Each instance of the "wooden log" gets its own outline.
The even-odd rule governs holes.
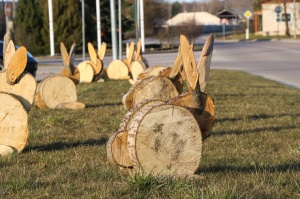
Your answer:
[[[201,93],[201,104],[199,101],[199,95],[194,92],[192,93],[186,93],[179,95],[179,96],[169,100],[167,103],[188,108],[192,114],[193,114],[197,121],[201,130],[203,140],[207,138],[210,134],[212,130],[214,124],[215,118],[215,107],[213,99],[205,93]]]
[[[40,95],[41,98],[48,108],[53,109],[54,109],[60,104],[74,102],[78,101],[77,100],[77,96],[76,87],[73,81],[66,77],[62,76],[51,76],[44,79],[42,84],[39,89]]]
[[[0,154],[5,154],[10,153],[14,150],[9,149],[9,147],[19,152],[21,152],[25,146],[27,142],[28,136],[28,116],[27,112],[20,101],[12,95],[7,93],[0,92],[0,104],[1,108],[0,117],[0,145],[2,146],[0,150]]]
[[[0,91],[3,92],[9,93],[13,95],[19,99],[19,100],[23,105],[26,110],[29,111],[32,105],[35,95],[37,84],[35,79],[31,74],[27,72],[23,72],[18,79],[18,80],[19,81],[12,85],[8,84],[6,80],[6,72],[1,70],[0,75]]]
[[[132,167],[132,164],[129,158],[128,154],[128,150],[127,143],[128,135],[127,131],[119,131],[114,133],[110,136],[106,146],[107,152],[108,161],[112,164],[115,164],[122,167],[129,168],[127,167]]]
[[[139,61],[135,61],[131,63],[131,75],[134,82],[136,82],[138,78],[139,74],[143,73],[147,68],[146,64],[142,61],[141,60]]]
[[[135,169],[140,169],[146,173],[152,173],[155,175],[182,175],[180,174],[191,175],[198,169],[200,163],[202,152],[202,139],[200,130],[197,122],[193,115],[186,109],[180,106],[168,105],[150,105],[137,115],[132,122],[128,132],[128,149],[130,159]]]
[[[148,68],[145,72],[147,75],[147,77],[151,76],[155,76],[159,75],[160,71],[164,70],[166,67],[164,66],[152,66]]]
[[[158,76],[150,76],[150,77],[137,81],[123,97],[122,102],[125,108],[129,110],[134,106],[139,103],[147,99],[158,100],[166,101],[179,95],[178,91],[177,89],[169,78],[162,77]]]
[[[126,114],[122,120],[122,121],[117,132],[113,133],[110,137],[107,144],[107,154],[109,162],[125,168],[132,167],[132,164],[129,157],[127,144],[128,132],[132,120],[138,112],[143,110],[142,108],[146,105],[162,104],[166,102],[161,101],[149,100],[145,100],[134,107],[128,112]]]
[[[55,106],[57,107],[54,108],[59,109],[70,109],[72,110],[83,109],[85,108],[85,104],[84,104],[80,102],[67,102],[65,103],[61,103]]]
[[[65,67],[62,69],[60,74],[65,77],[69,78],[73,81],[75,85],[79,84],[80,80],[80,72],[78,68],[74,66],[70,66],[70,71],[71,69],[73,74],[74,75],[70,74],[69,69]]]
[[[129,79],[129,71],[127,66],[123,61],[119,60],[113,60],[109,65],[106,71],[106,74],[109,79]]]
[[[80,77],[80,83],[88,83],[92,82],[92,81],[94,77],[94,68],[91,66],[89,61],[85,61],[80,63],[79,63],[77,67],[79,71]]]

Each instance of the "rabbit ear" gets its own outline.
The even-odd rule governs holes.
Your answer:
[[[88,43],[88,50],[90,58],[95,65],[97,65],[97,54],[93,46],[89,41]]]
[[[213,34],[210,34],[206,40],[206,41],[203,47],[200,58],[198,62],[197,68],[199,75],[199,81],[200,87],[202,92],[204,92],[209,75],[210,68],[212,55],[213,49],[214,38]]]
[[[76,43],[73,43],[70,50],[69,55],[69,64],[73,66],[74,66],[75,62],[76,48]]]
[[[62,58],[64,65],[64,66],[68,66],[70,65],[68,53],[64,44],[63,43],[62,41],[60,44],[60,49]]]
[[[108,45],[104,42],[103,42],[98,52],[98,57],[100,60],[104,60],[102,59],[104,58],[107,46]]]
[[[198,73],[194,56],[193,50],[187,39],[184,35],[180,35],[180,51],[182,56],[183,62],[183,66],[186,76],[188,84],[193,90],[196,88],[196,85],[198,81]]]
[[[10,85],[14,84],[18,77],[24,72],[27,62],[27,51],[25,47],[23,46],[21,46],[21,47],[17,49],[8,65],[7,70],[6,76],[7,78],[7,83],[11,84]]]
[[[178,73],[182,71],[183,67],[181,66],[183,66],[183,62],[182,57],[180,50],[180,46],[179,44],[178,51],[177,57],[176,57],[171,70],[170,77],[170,78],[174,78]]]
[[[141,53],[140,50],[141,52],[141,40],[140,38],[137,44],[137,48],[135,56],[135,60],[138,60]]]
[[[4,69],[7,69],[8,68],[8,64],[10,63],[13,56],[15,52],[15,48],[13,40],[10,40],[6,46],[6,47],[5,51],[3,48],[4,54]]]
[[[130,65],[131,62],[133,57],[134,49],[134,42],[131,42],[129,47],[128,58],[127,56],[128,61],[128,65]]]

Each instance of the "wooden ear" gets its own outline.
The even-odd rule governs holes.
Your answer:
[[[64,66],[68,66],[70,65],[68,53],[65,46],[63,42],[61,42],[60,45],[60,49],[62,58],[64,65]]]
[[[5,51],[3,48],[4,54],[3,52],[4,58],[3,60],[4,64],[4,69],[7,69],[8,68],[8,64],[9,64],[15,52],[15,46],[13,41],[11,39],[6,46],[6,47]]]
[[[93,46],[89,41],[88,43],[88,50],[90,58],[95,65],[97,65],[97,54]]]
[[[108,45],[104,42],[103,42],[98,52],[98,57],[100,60],[104,60],[102,59],[104,58],[107,46]]]
[[[27,51],[25,47],[23,46],[22,46],[18,49],[17,49],[10,61],[7,68],[7,71],[6,75],[7,79],[7,83],[11,85],[15,83],[19,76],[24,72],[27,62]]]
[[[135,56],[135,61],[139,59],[140,58],[141,50],[141,40],[140,38],[137,44],[137,48]]]
[[[174,78],[181,70],[182,72],[183,67],[183,63],[182,56],[180,50],[180,46],[179,44],[178,51],[177,57],[176,57],[174,62],[172,68],[170,75],[170,78]]]
[[[69,56],[69,64],[73,66],[75,66],[75,62],[76,48],[76,43],[73,43],[70,49]]]
[[[131,42],[129,47],[129,51],[127,59],[128,59],[128,65],[129,67],[132,61],[134,50],[134,42]]]
[[[180,35],[180,51],[182,55],[183,62],[183,66],[186,76],[188,84],[192,89],[193,91],[196,87],[196,85],[198,81],[198,72],[196,66],[196,64],[193,51],[187,39],[184,35]]]
[[[214,38],[213,34],[210,34],[206,40],[206,41],[203,47],[200,58],[198,62],[197,68],[199,75],[199,83],[201,91],[204,92],[206,85],[208,80],[211,62],[212,55],[213,49]]]

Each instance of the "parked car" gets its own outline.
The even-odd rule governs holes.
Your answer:
[[[32,55],[32,54],[27,51],[27,64],[25,70],[26,71],[30,73],[35,77],[36,76],[36,72],[38,67],[38,62],[36,60]],[[3,42],[4,41],[0,40],[0,70],[2,70],[4,65],[3,62]],[[17,49],[20,47],[16,45],[16,49]]]

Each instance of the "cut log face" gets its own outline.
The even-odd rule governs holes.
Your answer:
[[[93,67],[89,64],[90,63],[86,61],[84,62],[79,63],[77,67],[79,71],[80,75],[80,83],[88,83],[92,82],[94,75],[94,71]]]
[[[18,83],[12,84],[14,85],[7,84],[6,79],[6,75],[5,71],[1,71],[0,74],[0,91],[12,94],[13,95],[18,98],[23,105],[26,110],[29,111],[32,105],[37,85],[35,78],[29,73],[28,72],[24,72],[18,79],[19,79]]]
[[[151,99],[154,100],[159,100],[166,101],[179,95],[178,91],[177,89],[169,78],[162,77],[158,76],[150,76],[150,77],[137,81],[130,89],[127,94],[124,95],[122,100],[124,107],[130,110],[132,107],[145,100]]]
[[[43,83],[39,88],[40,95],[42,99],[48,108],[55,109],[57,105],[65,103],[76,102],[77,100],[77,96],[76,87],[73,81],[70,79],[66,77],[62,76],[50,76],[52,77],[48,77],[43,80]]]
[[[129,75],[128,77],[129,71],[127,66],[123,61],[119,60],[113,60],[109,65],[106,71],[106,74],[109,79],[129,79]]]
[[[157,105],[152,106],[150,105],[141,112],[134,119],[128,132],[128,144],[129,156],[135,168],[141,168],[144,172],[159,175],[169,174],[186,175],[193,174],[199,166],[202,154],[202,143],[201,132],[197,122],[192,114],[186,109],[182,107],[171,105]]]
[[[163,66],[152,66],[148,68],[145,72],[147,75],[147,77],[152,76],[158,76],[160,72],[161,71],[165,69],[167,67]]]
[[[204,93],[202,93],[203,107],[200,106],[202,105],[198,103],[198,97],[193,93],[187,93],[180,95],[177,97],[172,99],[167,102],[169,104],[177,105],[178,106],[187,107],[195,117],[198,123],[201,130],[203,140],[207,138],[210,134],[212,130],[214,124],[215,118],[215,108],[213,100],[211,97]]]
[[[133,81],[136,82],[138,78],[138,76],[142,73],[147,69],[146,64],[142,61],[135,61],[133,62],[132,62],[130,66],[131,68],[131,73]]]
[[[129,158],[128,151],[127,143],[128,135],[127,131],[119,131],[117,132],[112,134],[110,137],[106,146],[107,150],[107,156],[110,163],[115,164],[122,167],[132,167],[132,164]]]
[[[127,167],[131,167],[133,166],[130,160],[128,152],[127,140],[128,138],[128,131],[132,120],[139,111],[143,111],[143,107],[147,105],[152,105],[156,104],[156,105],[165,103],[166,102],[150,100],[146,100],[136,106],[129,111],[124,117],[119,127],[119,130],[111,135],[108,141],[107,146],[107,153],[108,159],[112,164],[116,164],[119,166],[127,168]]]
[[[17,150],[18,152],[22,151],[25,146],[27,142],[28,136],[28,116],[27,112],[20,101],[15,97],[9,94],[0,92],[0,102],[1,107],[0,118],[0,145],[8,146],[13,148]],[[3,150],[7,149],[7,147],[2,147]],[[0,150],[0,154],[2,153]]]

